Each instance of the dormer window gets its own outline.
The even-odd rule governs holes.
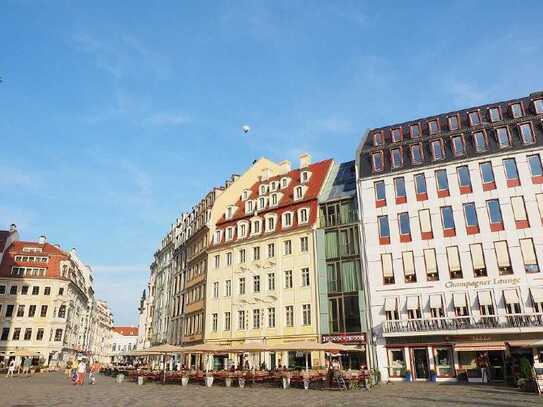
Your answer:
[[[258,200],[258,204],[257,209],[260,210],[264,209],[266,205],[266,198],[264,197],[260,197]]]
[[[495,122],[502,120],[500,108],[499,107],[489,108],[489,113],[490,121],[494,123]]]
[[[221,230],[217,230],[214,235],[214,244],[219,244],[221,241],[222,232]]]
[[[383,151],[378,151],[380,152],[373,153],[372,156],[372,163],[373,171],[376,172],[380,172],[384,170],[383,155],[384,155]]]
[[[259,219],[252,221],[252,234],[259,234],[261,231],[261,222]]]
[[[266,226],[266,230],[267,232],[271,232],[275,230],[275,217],[268,217],[267,220]]]
[[[245,212],[248,213],[252,213],[254,210],[254,204],[252,200],[250,200],[246,202],[246,208]]]
[[[245,201],[248,199],[250,195],[250,191],[248,190],[244,190],[242,194],[242,200]]]
[[[310,172],[308,171],[302,171],[300,177],[302,183],[307,183],[310,177]]]
[[[399,168],[403,165],[402,154],[401,148],[395,148],[390,151],[391,157],[391,164],[392,168]]]
[[[383,146],[384,144],[384,135],[382,131],[375,133],[373,135],[374,146]]]
[[[242,223],[238,225],[238,236],[239,238],[243,238],[246,237],[247,233],[247,225],[246,223]]]
[[[454,155],[457,156],[462,156],[465,154],[465,150],[464,141],[462,136],[456,136],[451,139],[453,148]]]
[[[234,206],[228,206],[226,212],[225,217],[227,220],[232,218],[234,213]]]
[[[439,125],[438,121],[434,119],[435,120],[430,120],[428,123],[429,133],[430,135],[434,135],[438,133],[439,133]]]
[[[276,181],[272,181],[270,184],[270,190],[273,191],[277,191],[278,187],[278,182]]]
[[[442,142],[441,140],[433,140],[431,144],[432,153],[432,157],[434,161],[443,159],[444,158],[444,154]]]
[[[402,140],[402,133],[401,128],[395,128],[391,130],[391,134],[392,142],[398,142]]]
[[[524,115],[522,105],[521,103],[515,103],[510,105],[513,118],[519,118],[523,116]]]
[[[283,228],[287,228],[292,226],[292,214],[291,212],[287,212],[283,214],[283,217],[282,222]]]
[[[277,205],[279,200],[278,195],[277,193],[273,193],[270,197],[270,204],[271,206],[275,206]]]
[[[471,126],[477,126],[481,124],[481,120],[480,116],[479,111],[473,111],[468,114],[470,125]]]
[[[420,136],[420,127],[418,123],[417,124],[413,124],[409,126],[410,136],[412,138],[419,138]]]
[[[281,180],[281,188],[286,188],[288,186],[289,182],[289,178],[287,177],[283,177]]]
[[[234,232],[234,228],[232,227],[228,227],[226,230],[226,240],[229,241],[233,239]]]
[[[259,194],[262,195],[266,194],[267,190],[267,186],[266,184],[262,184],[261,186],[260,184],[259,190]]]
[[[533,101],[535,112],[537,114],[543,114],[543,99],[537,99]]]
[[[448,121],[449,129],[450,131],[454,131],[459,129],[459,122],[458,117],[457,115],[453,115],[448,117]]]
[[[303,190],[302,186],[298,186],[295,188],[294,195],[294,199],[297,200],[302,199],[303,195]]]
[[[309,220],[309,209],[305,208],[301,208],[303,209],[300,209],[298,214],[299,218],[299,223],[307,223]]]

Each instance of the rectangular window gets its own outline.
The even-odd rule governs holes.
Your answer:
[[[56,329],[55,332],[55,341],[58,342],[62,341],[62,337],[63,331],[62,329]]]
[[[459,129],[459,122],[458,117],[457,115],[453,115],[448,117],[448,121],[449,129],[450,131],[454,131]]]
[[[272,308],[268,308],[268,327],[271,328],[275,328],[276,324],[275,312],[275,308],[271,307]]]
[[[495,181],[492,164],[489,160],[489,162],[484,162],[480,164],[480,169],[481,177],[483,185],[483,189],[484,191],[492,189],[496,188],[495,187]]]
[[[269,243],[271,244],[268,244],[268,258],[273,258],[274,256],[274,247],[275,247],[273,243]]]
[[[523,116],[523,111],[521,103],[513,103],[515,104],[511,104],[511,110],[513,118],[519,118]]]
[[[230,252],[226,253],[226,262],[227,266],[230,266],[232,263],[232,254],[233,253]]]
[[[469,119],[470,123],[470,126],[476,126],[481,124],[481,121],[480,116],[478,111],[473,111],[468,114]]]
[[[291,327],[294,325],[294,311],[293,306],[287,306],[285,307],[286,321],[286,326]]]
[[[532,127],[531,123],[525,123],[519,125],[519,130],[524,144],[531,144],[535,143],[535,138]]]
[[[431,142],[432,156],[434,161],[441,160],[444,158],[444,154],[442,141],[440,140],[435,140]]]
[[[420,129],[419,124],[413,124],[409,126],[410,136],[412,138],[419,138],[420,136]]]
[[[253,292],[257,293],[260,292],[260,276],[253,276]]]
[[[9,333],[10,329],[8,326],[8,328],[4,328],[2,329],[2,333],[0,339],[2,341],[7,341],[9,337]]]
[[[15,328],[13,333],[12,340],[19,340],[20,338],[20,336],[21,328]]]
[[[439,124],[437,120],[432,120],[428,122],[429,133],[430,135],[434,135],[438,133],[439,131]]]
[[[511,197],[511,204],[513,212],[515,222],[517,229],[521,229],[529,227],[529,223],[527,213],[523,196],[517,196],[515,197]]]
[[[396,202],[397,204],[401,204],[407,202],[405,183],[405,181],[404,177],[399,177],[394,179]]]
[[[238,329],[241,330],[245,330],[246,328],[245,312],[244,310],[240,310],[239,312],[238,310]]]
[[[62,287],[60,287],[58,293],[59,296],[62,296],[64,293],[64,288]]]
[[[25,305],[18,305],[17,313],[17,317],[24,317],[25,309]]]
[[[506,313],[510,315],[515,314],[520,314],[521,312],[520,300],[516,289],[507,289],[503,290],[503,294],[506,311]]]
[[[212,330],[213,332],[217,332],[218,328],[218,315],[217,313],[213,313],[212,316]]]
[[[402,140],[402,133],[401,128],[395,128],[391,130],[391,134],[392,142],[398,142]]]
[[[470,244],[470,249],[472,262],[473,266],[474,276],[477,277],[486,277],[487,273],[482,244],[480,242],[475,244]]]
[[[253,329],[260,329],[261,320],[260,309],[254,309],[253,312]]]
[[[454,216],[453,213],[452,206],[445,206],[440,208],[442,223],[443,229],[446,230],[454,230],[455,228]]]
[[[44,329],[42,328],[38,328],[36,338],[37,341],[39,341],[43,340],[44,333]]]
[[[374,145],[376,146],[380,146],[384,145],[384,135],[382,131],[378,132],[373,134]]]
[[[435,171],[435,175],[438,192],[438,197],[440,191],[445,192],[445,190],[448,194],[449,187],[447,173],[445,169],[440,169],[442,170],[437,170]]]
[[[11,318],[13,314],[14,309],[14,305],[12,304],[8,304],[6,307],[6,312],[5,317],[7,318]]]
[[[421,164],[423,161],[423,152],[422,147],[420,144],[416,144],[411,146],[411,153],[412,163],[416,165],[417,164]]]
[[[225,295],[226,297],[230,297],[232,294],[232,287],[231,280],[226,280],[225,283]]]
[[[476,152],[479,153],[486,152],[488,149],[487,139],[485,133],[481,131],[480,132],[476,132],[473,134],[473,138],[475,149]]]
[[[290,240],[286,240],[285,242],[284,240],[284,254],[286,255],[290,255],[292,253],[292,249],[291,242]]]
[[[307,252],[308,250],[308,237],[301,237],[300,240],[300,248],[301,252]]]
[[[268,273],[268,290],[273,291],[275,290],[275,273]]]
[[[389,239],[390,237],[390,231],[388,219],[388,215],[378,216],[378,223],[379,237],[382,239]]]
[[[384,254],[381,254],[381,261],[383,276],[384,283],[385,285],[390,284],[394,284],[395,281],[394,276],[393,265],[392,254],[388,253]]]
[[[496,108],[490,108],[489,110],[489,114],[491,122],[493,122],[493,123],[501,120],[501,112],[499,107],[494,107]]]
[[[455,279],[462,278],[462,272],[460,260],[459,251],[457,246],[451,246],[446,248],[447,257],[449,268],[450,278]]]
[[[245,278],[243,277],[239,279],[239,293],[240,295],[244,295],[246,290],[245,289]]]
[[[416,194],[418,195],[427,194],[427,188],[426,181],[424,173],[420,173],[422,174],[416,174],[414,177]]]
[[[532,178],[533,181],[537,181],[533,179],[536,177],[542,177],[543,175],[543,169],[541,161],[540,156],[539,154],[535,154],[533,155],[527,156],[527,158]]]
[[[46,317],[47,316],[48,306],[46,305],[42,305],[41,308],[40,316],[42,317]]]
[[[239,262],[241,263],[245,263],[246,261],[246,250],[244,249],[240,249],[239,254]]]
[[[44,290],[44,295],[48,296],[49,294],[50,296],[51,288],[52,287],[45,287]]]
[[[291,288],[293,287],[293,283],[292,272],[291,270],[288,270],[284,272],[285,280],[285,288]]]
[[[17,295],[17,286],[13,285],[10,288],[10,295]]]
[[[21,294],[22,295],[27,295],[29,290],[29,286],[25,286],[27,285],[23,286],[22,285]]]
[[[304,304],[302,307],[303,325],[308,326],[306,325],[311,325],[311,308],[310,304]]]
[[[373,171],[375,172],[379,172],[383,171],[384,167],[383,162],[383,153],[381,150],[380,152],[374,153],[372,155],[372,159]]]
[[[464,216],[466,224],[467,232],[469,234],[478,233],[479,229],[478,218],[475,204],[474,202],[471,202],[463,204],[463,208]]]
[[[36,305],[31,305],[29,306],[28,317],[30,317],[31,318],[35,316],[36,310]]]
[[[499,148],[506,148],[511,146],[511,141],[508,128],[506,127],[501,127],[496,129],[496,136]]]
[[[491,293],[488,291],[479,291],[477,294],[479,305],[479,310],[481,315],[484,316],[494,315],[495,314],[492,299]]]
[[[466,193],[471,193],[472,191],[470,172],[468,166],[459,166],[461,167],[457,167],[457,174],[460,191],[461,194]]]
[[[409,235],[411,234],[410,225],[409,214],[408,212],[405,212],[398,214],[398,221],[399,225],[400,235]]]
[[[505,159],[503,160],[503,164],[507,181],[507,185],[510,187],[516,186],[520,185],[520,183],[518,171],[515,159],[513,158],[509,158],[511,159]]]
[[[465,148],[464,141],[462,136],[456,136],[451,138],[452,145],[454,154],[456,157],[465,155]]]
[[[253,247],[253,258],[255,261],[260,260],[260,247],[256,246],[257,247]]]
[[[426,269],[427,281],[435,281],[439,280],[439,277],[435,249],[424,249],[423,252]]]
[[[491,225],[494,224],[502,224],[503,220],[500,206],[499,201],[498,199],[494,199],[486,201],[488,213]]]
[[[423,240],[432,239],[433,237],[433,232],[432,227],[430,210],[428,209],[423,209],[419,210],[419,220],[421,233],[421,237]]]
[[[534,244],[532,238],[527,238],[525,239],[519,239],[520,246],[523,258],[526,273],[534,273],[539,272],[539,268]]]
[[[302,278],[302,286],[305,287],[309,286],[310,285],[310,281],[309,268],[304,268],[301,270]]]
[[[396,149],[391,149],[391,164],[392,168],[399,168],[403,165],[402,154],[401,148],[394,148]]]
[[[6,286],[4,285],[0,285],[0,295],[5,295],[6,291]]]
[[[213,285],[213,296],[214,298],[218,298],[219,296],[219,282],[214,282]]]
[[[225,312],[224,315],[224,330],[226,331],[230,331],[231,327],[231,313],[229,312]]]
[[[513,274],[513,272],[509,252],[507,241],[495,241],[494,246],[498,268],[500,275],[508,275]]]
[[[416,276],[416,272],[415,268],[413,252],[411,251],[407,251],[402,253],[402,261],[403,265],[405,282],[408,283],[415,282],[417,281]]]
[[[214,258],[214,268],[217,269],[220,267],[220,257],[219,255],[215,255]]]
[[[375,198],[377,202],[382,203],[386,203],[386,194],[385,185],[384,181],[378,181],[374,183],[375,194]]]
[[[534,107],[536,114],[543,114],[543,99],[537,99],[533,101]]]

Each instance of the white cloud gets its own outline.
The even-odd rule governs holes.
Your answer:
[[[463,105],[475,105],[485,103],[489,98],[488,94],[484,91],[476,86],[465,81],[454,79],[449,82],[447,88],[450,94],[454,97],[456,102]]]
[[[162,113],[153,113],[149,115],[142,120],[142,124],[146,125],[159,126],[177,126],[186,124],[191,122],[191,118],[187,115],[181,112],[177,113],[168,113],[164,112]]]

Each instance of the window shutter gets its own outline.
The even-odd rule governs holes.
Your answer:
[[[413,253],[412,251],[407,251],[409,252],[404,252],[402,253],[402,257],[404,269],[404,275],[408,276],[413,275],[415,275],[415,269]]]
[[[525,266],[526,265],[532,265],[537,264],[537,259],[532,239],[521,239],[519,240]]]
[[[499,242],[494,242],[494,246],[495,248],[498,267],[511,267],[511,265],[508,248],[507,243],[506,241],[497,241]]]
[[[435,250],[433,249],[425,249],[424,251],[424,255],[426,267],[426,270],[427,274],[433,274],[438,273],[436,257]]]
[[[478,243],[479,244],[471,244],[470,247],[473,265],[474,270],[486,269],[483,251],[482,244]]]
[[[431,232],[432,230],[431,219],[430,210],[428,209],[424,209],[419,211],[419,216],[420,222],[421,232]]]
[[[447,255],[449,266],[449,270],[452,272],[461,271],[461,265],[459,255],[458,247],[454,246],[450,247],[447,247],[446,252],[447,250]]]
[[[515,220],[518,221],[522,221],[527,220],[527,215],[524,203],[524,200],[522,196],[518,196],[516,197],[511,197],[511,203]]]
[[[390,278],[394,277],[393,269],[392,254],[388,253],[389,254],[382,254],[381,257],[382,266],[383,272],[383,276],[386,278]]]

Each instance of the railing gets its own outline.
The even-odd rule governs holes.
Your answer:
[[[383,322],[383,327],[384,333],[425,332],[452,330],[475,329],[517,328],[522,328],[543,327],[543,314],[511,314],[507,315],[498,315],[474,317],[472,316],[445,318],[416,319],[402,320],[391,320]]]

